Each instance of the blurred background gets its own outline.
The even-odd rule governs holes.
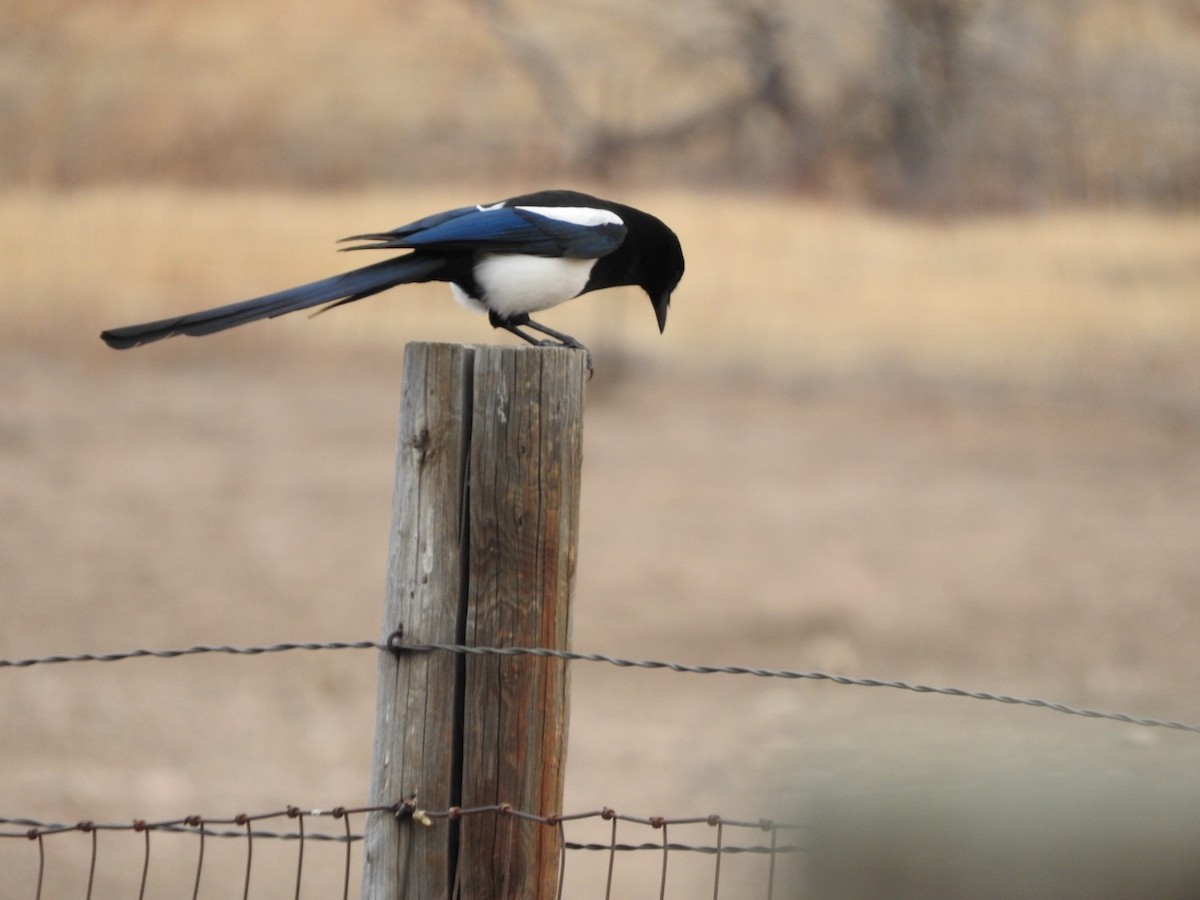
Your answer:
[[[0,22],[0,656],[376,637],[381,613],[402,348],[406,340],[505,341],[434,286],[412,286],[310,321],[296,315],[198,341],[177,339],[118,355],[98,341],[99,330],[246,298],[349,268],[335,239],[539,187],[576,187],[649,209],[678,231],[689,263],[663,336],[636,289],[594,294],[545,318],[593,347],[598,372],[589,386],[575,644],[579,650],[705,663],[771,666],[955,685],[1199,723],[1200,508],[1200,7],[1192,0],[701,0],[690,2],[319,1],[5,0]],[[567,809],[608,806],[634,814],[804,817],[811,792],[859,813],[863,783],[921,798],[927,785],[972,799],[979,759],[1000,786],[1083,771],[1080,810],[1096,810],[1114,783],[1168,795],[1190,781],[1196,736],[959,700],[807,683],[723,681],[577,665],[574,671]],[[76,822],[357,804],[366,797],[375,686],[374,658],[351,653],[6,670],[0,677],[0,814]],[[0,873],[13,885],[37,875],[32,844],[0,841]],[[88,857],[63,848],[47,870],[60,893],[81,892]],[[140,876],[140,846],[127,861],[102,855],[96,881],[115,893]],[[192,877],[162,863],[160,888]]]

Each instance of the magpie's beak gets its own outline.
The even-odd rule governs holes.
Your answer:
[[[671,296],[670,292],[665,292],[655,299],[653,303],[658,325],[661,333],[665,330],[665,327]]]

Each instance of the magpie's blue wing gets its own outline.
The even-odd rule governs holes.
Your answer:
[[[344,240],[356,240],[363,239],[380,240],[394,238],[398,239],[429,230],[453,220],[479,212],[479,206],[467,206],[430,215],[410,223],[380,234],[364,235],[353,236]]]
[[[385,233],[358,235],[347,239],[371,242],[347,249],[408,249],[440,251],[516,253],[547,257],[598,258],[616,250],[625,237],[626,227],[618,221],[603,221],[596,224],[583,224],[553,217],[522,207],[467,207],[433,215]]]

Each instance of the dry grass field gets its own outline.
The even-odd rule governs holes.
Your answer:
[[[649,305],[636,292],[596,295],[546,319],[592,343],[599,373],[589,386],[576,647],[619,655],[794,668],[964,686],[1199,723],[1200,633],[1200,217],[1113,210],[928,222],[746,194],[638,190],[622,196],[659,213],[680,231],[689,265],[664,336],[656,335]],[[332,240],[477,198],[477,187],[296,194],[125,187],[0,193],[0,656],[374,637],[379,629],[402,344],[409,340],[497,341],[483,320],[458,310],[441,286],[409,288],[311,320],[297,315],[199,341],[178,339],[120,355],[101,346],[99,328],[199,308],[323,275],[347,263]],[[1034,778],[1078,773],[1102,797],[1113,784],[1144,786],[1151,796],[1192,789],[1197,736],[970,701],[822,684],[689,676],[576,665],[567,806],[653,814],[788,815],[812,787],[873,784],[907,797],[931,784],[986,804]],[[96,664],[0,671],[0,815],[116,820],[358,803],[366,795],[375,671],[371,653]],[[140,872],[140,839],[103,836],[96,896],[128,895]],[[86,837],[48,839],[48,896],[81,896],[87,867]],[[187,895],[195,846],[155,839],[152,896]],[[256,844],[254,898],[291,895],[292,849]],[[30,897],[35,845],[0,841],[0,897]],[[212,897],[236,891],[241,850],[213,848]],[[312,851],[310,897],[336,890],[337,862]],[[679,862],[672,897],[695,896],[710,862]],[[595,896],[593,861],[571,860],[569,896]],[[625,867],[624,897],[651,893],[657,858],[644,873]]]

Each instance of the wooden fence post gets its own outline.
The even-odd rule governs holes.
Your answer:
[[[402,627],[406,642],[568,648],[577,543],[584,374],[583,352],[542,348],[410,344],[406,351],[384,637]],[[568,706],[565,661],[511,656],[460,657],[441,652],[381,654],[370,804],[387,805],[416,796],[417,807],[433,810],[510,803],[514,809],[543,814],[561,810]],[[509,816],[477,815],[425,824],[374,813],[367,824],[362,897],[369,900],[448,897],[456,882],[463,897],[555,897],[560,847],[558,829]]]

